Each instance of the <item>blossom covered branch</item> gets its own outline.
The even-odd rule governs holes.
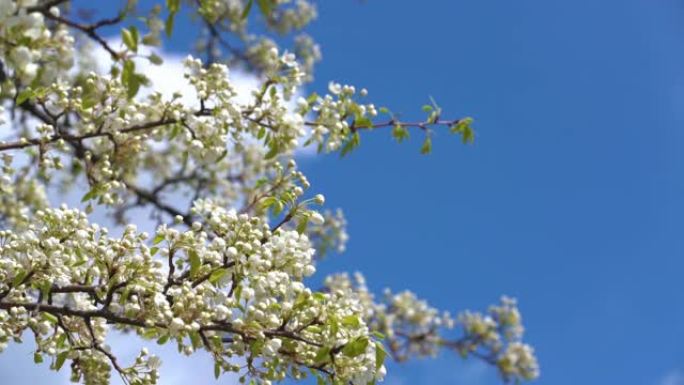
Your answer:
[[[493,364],[506,381],[536,379],[539,369],[531,347],[523,342],[521,319],[514,300],[505,298],[485,314],[464,312],[455,317],[437,311],[409,292],[387,292],[381,300],[370,294],[362,276],[332,275],[320,290],[307,286],[305,278],[313,275],[322,256],[329,251],[344,252],[347,224],[340,210],[319,212],[325,197],[310,193],[311,186],[294,159],[301,147],[314,146],[318,152],[347,154],[357,148],[365,131],[388,128],[399,142],[414,128],[424,136],[421,152],[430,153],[432,130],[446,129],[468,143],[474,139],[470,118],[445,119],[437,103],[424,106],[425,120],[403,122],[387,109],[365,102],[368,91],[331,82],[325,93],[305,95],[304,87],[321,55],[318,46],[301,32],[317,13],[309,1],[168,0],[143,11],[133,0],[122,2],[120,13],[87,23],[80,21],[69,0],[0,0],[0,120],[2,169],[0,173],[0,350],[31,335],[36,344],[35,363],[49,360],[52,369],[59,370],[69,361],[73,380],[89,384],[108,384],[113,371],[129,384],[158,384],[160,359],[145,348],[131,364],[121,362],[106,342],[112,330],[127,331],[160,344],[175,343],[182,355],[204,350],[214,359],[216,377],[232,371],[259,384],[314,376],[320,383],[366,385],[383,379],[387,357],[402,361],[415,356],[432,356],[443,348]],[[206,62],[188,55],[180,76],[189,86],[173,95],[161,95],[138,68],[143,59],[162,66],[162,58],[141,48],[159,46],[164,34],[171,37],[175,18],[187,16],[201,21],[207,28],[197,47]],[[248,95],[239,95],[227,64],[251,68],[259,78],[259,86]],[[46,192],[83,190],[81,203],[51,208]],[[158,223],[150,235],[128,216],[133,208],[145,208]],[[98,72],[92,64],[91,44],[100,45],[111,57],[109,72]],[[122,28],[122,47],[118,48],[100,32],[111,25]],[[294,54],[279,48],[272,37],[294,34]],[[108,215],[119,225],[112,228],[90,222],[93,211]],[[259,20],[266,25],[266,35],[254,35],[250,26]]]

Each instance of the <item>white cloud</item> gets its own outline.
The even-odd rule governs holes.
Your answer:
[[[658,385],[684,385],[684,372],[678,369],[677,369],[670,372],[663,377],[658,383]]]

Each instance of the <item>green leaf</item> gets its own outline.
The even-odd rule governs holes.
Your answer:
[[[34,97],[35,95],[34,91],[30,88],[23,89],[17,96],[16,100],[16,104],[20,105],[27,101],[28,100]]]
[[[137,51],[138,46],[138,42],[140,39],[139,31],[138,30],[135,26],[131,26],[129,29],[135,42],[135,45],[134,50]]]
[[[308,96],[306,100],[309,105],[311,105],[317,101],[319,97],[319,95],[318,94],[314,92]]]
[[[45,320],[53,324],[57,324],[59,322],[57,317],[52,314],[44,312],[42,314],[41,312],[41,317]]]
[[[86,110],[92,107],[97,104],[97,100],[93,97],[85,97],[82,99],[81,106],[84,110]]]
[[[194,249],[190,249],[189,251],[188,249],[188,254],[190,266],[190,277],[194,277],[198,271],[201,265],[201,261],[197,253]]]
[[[128,299],[130,295],[131,290],[130,287],[127,286],[124,290],[120,295],[118,300],[119,304],[121,304],[123,305]]]
[[[51,290],[52,284],[50,281],[44,281],[37,286],[40,290],[43,298],[47,298],[48,297]],[[78,261],[74,266],[80,264],[84,264],[80,262],[82,261]],[[78,256],[79,252],[77,247],[75,250]]]
[[[123,42],[132,52],[137,52],[138,46],[138,34],[137,29],[133,26],[128,29],[124,28],[121,30],[121,34]]]
[[[277,200],[276,201],[273,208],[273,214],[277,216],[278,215],[283,211],[284,207],[283,201]]]
[[[14,278],[12,282],[12,287],[16,287],[21,284],[28,274],[28,272],[24,270],[23,270],[17,274]]]
[[[137,93],[142,85],[147,83],[147,78],[140,74],[135,73],[135,64],[131,59],[124,61],[123,69],[121,73],[121,79],[122,83],[126,86],[127,90],[127,97],[130,99],[134,97]]]
[[[339,324],[337,318],[334,317],[330,317],[329,321],[330,325],[330,331],[332,336],[336,335],[339,331]]]
[[[353,327],[354,328],[358,328],[361,324],[358,316],[354,315],[350,315],[345,317],[342,319],[342,324],[345,326]]]
[[[45,71],[45,66],[41,66],[38,70],[36,75],[30,84],[30,88],[35,89],[36,89],[40,86],[41,80],[42,77]]]
[[[275,158],[279,153],[280,150],[279,147],[276,142],[272,142],[270,146],[269,151],[265,156],[265,157],[267,160]]]
[[[351,358],[358,356],[365,353],[367,346],[368,348],[369,341],[367,337],[361,337],[348,343],[343,347],[342,352],[345,355]]]
[[[165,22],[165,31],[166,35],[170,38],[172,35],[174,26],[175,14],[176,13],[171,13],[167,18]]]
[[[383,340],[387,337],[383,334],[377,331],[373,331],[371,334],[378,339]]]
[[[462,133],[462,141],[464,144],[473,143],[474,141],[474,137],[475,137],[473,129],[469,126],[465,128],[464,129]]]
[[[270,207],[274,205],[277,201],[278,200],[274,197],[266,197],[261,201],[260,206],[263,210],[267,210]]]
[[[228,273],[228,269],[220,268],[211,273],[208,279],[210,283],[211,283],[215,285]]]
[[[392,136],[400,143],[409,138],[409,133],[407,128],[401,125],[395,125],[392,130]]]
[[[422,111],[428,113],[432,111],[433,109],[434,108],[430,105],[423,105],[422,107]]]
[[[242,287],[241,285],[237,285],[235,291],[235,297],[238,302],[240,301],[242,292]],[[236,279],[235,282],[239,282],[239,279]]]
[[[252,342],[251,342],[249,346],[250,352],[254,355],[260,355],[263,350],[264,345],[264,341],[256,340]],[[258,325],[258,323],[255,324]]]
[[[312,296],[315,300],[320,301],[325,301],[326,297],[326,296],[324,293],[320,292],[316,292],[312,293]]]
[[[428,134],[425,139],[421,148],[420,152],[425,155],[430,153],[432,149],[432,144],[430,136]]]
[[[54,366],[55,370],[58,371],[60,370],[64,363],[67,357],[68,353],[68,351],[62,351],[64,352],[60,352],[56,357],[56,360]]]
[[[65,333],[63,333],[57,338],[56,343],[56,347],[61,349],[62,348],[66,345],[65,344],[67,336]]]
[[[157,329],[153,328],[151,328],[146,330],[142,333],[142,337],[146,339],[152,339],[156,337],[158,333]]]
[[[450,127],[450,132],[456,134],[462,134],[462,142],[465,144],[474,142],[474,131],[471,126],[473,119],[469,117],[461,119],[455,124]]]
[[[43,358],[41,353],[40,355],[40,352],[35,352],[34,355],[34,363],[38,364],[43,362]]]
[[[123,68],[121,72],[121,81],[127,86],[130,82],[131,77],[134,75],[135,67],[135,63],[131,60],[126,60],[123,65]]]
[[[343,157],[349,153],[355,148],[359,146],[360,142],[360,136],[358,132],[355,132],[352,136],[345,144],[341,151],[340,156]]]
[[[257,0],[257,3],[260,9],[262,14],[267,18],[269,18],[272,12],[274,1],[272,0]]]
[[[201,337],[200,336],[199,332],[190,332],[189,335],[191,342],[193,348],[196,349],[202,345]]]
[[[166,334],[162,336],[157,340],[157,344],[162,345],[163,345],[168,341],[170,337],[169,334]]]
[[[159,248],[157,247],[153,247],[151,248],[150,249],[150,255],[152,256],[156,255],[156,254],[159,250]]]
[[[162,234],[157,234],[154,239],[153,242],[154,245],[156,245],[162,242],[165,238]]]
[[[218,379],[220,377],[222,368],[221,367],[220,363],[217,361],[215,361],[214,366],[214,375],[215,379]]]
[[[354,125],[355,127],[364,128],[373,128],[373,123],[369,118],[364,116],[360,116],[355,119]]]
[[[319,365],[326,362],[330,359],[330,355],[331,349],[330,347],[322,346],[317,352],[316,356],[314,357],[314,361],[315,365]]]
[[[96,188],[93,188],[83,196],[81,202],[83,203],[93,199],[98,196],[97,195],[98,193]]]
[[[159,55],[155,54],[150,54],[148,57],[149,61],[154,64],[157,65],[159,65],[163,64],[163,60]]]
[[[387,353],[382,343],[378,342],[375,342],[375,346],[376,362],[375,361],[376,366],[376,370],[380,369],[384,363]]]
[[[177,13],[180,8],[180,0],[166,0],[166,4],[168,9],[170,13]]]
[[[390,114],[390,110],[386,107],[380,107],[379,110],[380,113],[385,114]]]
[[[137,74],[133,74],[128,85],[128,91],[127,95],[129,99],[133,98],[138,92],[142,84],[146,82],[147,78],[142,75]]]
[[[241,15],[241,19],[243,20],[247,18],[249,14],[253,4],[253,0],[249,0],[244,9]]]
[[[299,234],[302,234],[307,231],[305,230],[307,229],[309,220],[308,217],[302,217],[299,221],[296,230]]]
[[[432,124],[436,123],[439,117],[439,110],[438,110],[431,112],[427,120],[428,123]]]

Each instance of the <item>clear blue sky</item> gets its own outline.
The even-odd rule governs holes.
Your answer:
[[[483,309],[504,293],[518,297],[528,330],[527,340],[536,347],[543,371],[539,384],[568,385],[681,385],[684,366],[684,136],[684,0],[368,0],[320,1],[320,18],[309,31],[322,44],[324,57],[310,90],[323,90],[330,79],[369,88],[371,99],[411,118],[420,117],[420,107],[432,95],[451,117],[470,115],[476,118],[477,140],[475,146],[462,146],[455,138],[437,131],[432,156],[419,156],[419,134],[409,144],[393,144],[388,131],[363,136],[361,149],[341,161],[337,155],[301,161],[316,191],[326,194],[328,205],[346,210],[351,238],[347,253],[324,261],[320,273],[362,270],[374,290],[409,288],[444,310]],[[499,384],[493,371],[446,354],[437,360],[390,367],[391,384],[480,385]],[[189,39],[169,48],[182,52]],[[179,35],[188,32],[191,27],[181,24]]]
[[[367,87],[373,99],[411,117],[418,116],[419,107],[431,94],[449,114],[475,116],[478,135],[476,145],[464,148],[446,134],[438,135],[431,157],[418,156],[419,141],[397,146],[385,132],[365,136],[360,150],[342,162],[335,156],[305,164],[314,186],[327,194],[329,204],[343,206],[349,218],[351,239],[347,254],[322,264],[322,271],[360,269],[375,289],[409,287],[442,309],[481,308],[505,293],[518,297],[528,329],[528,341],[536,346],[543,372],[539,384],[568,385],[662,385],[684,366],[684,35],[684,0],[484,0],[420,1],[321,1],[320,18],[312,31],[324,48],[324,60],[318,70],[315,88],[323,88],[330,78]],[[458,375],[457,357],[445,356],[437,362],[426,361],[392,373],[406,378],[405,384],[496,384],[495,378],[466,367],[467,375]]]

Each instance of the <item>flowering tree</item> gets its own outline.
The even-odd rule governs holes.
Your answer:
[[[108,332],[121,331],[163,344],[176,344],[181,355],[203,350],[215,361],[215,376],[234,371],[242,380],[264,385],[287,378],[315,377],[318,383],[368,385],[384,378],[386,357],[401,361],[418,356],[433,356],[443,348],[490,362],[506,381],[529,380],[539,375],[532,349],[521,341],[523,330],[514,300],[506,298],[485,313],[464,312],[454,318],[433,308],[409,291],[373,296],[361,275],[342,274],[326,277],[324,287],[308,287],[304,281],[327,250],[342,251],[347,237],[342,212],[318,212],[325,199],[314,191],[294,160],[299,148],[312,145],[320,153],[353,151],[368,130],[388,131],[401,142],[412,129],[425,135],[421,152],[430,153],[430,130],[449,130],[467,143],[474,139],[469,118],[448,120],[436,104],[425,106],[426,120],[413,122],[400,121],[387,109],[365,102],[367,90],[330,82],[326,95],[305,94],[302,85],[309,81],[320,54],[318,46],[302,31],[317,13],[308,0],[168,0],[158,3],[122,2],[119,14],[88,18],[67,0],[0,0],[0,105],[2,120],[0,199],[0,349],[28,338],[35,339],[35,360],[59,371],[68,362],[73,380],[88,384],[108,384],[113,372],[129,384],[156,384],[160,359],[143,348],[134,363],[122,362],[107,344]],[[198,42],[196,56],[185,59],[183,74],[191,90],[167,97],[156,91],[139,68],[144,62],[165,66],[154,47],[172,36],[175,20],[190,17],[206,30]],[[260,84],[248,95],[239,96],[228,69],[253,72]],[[82,189],[82,202],[74,207],[51,207],[46,196]],[[159,224],[152,235],[138,230],[130,211],[135,209],[149,211]],[[97,72],[93,46],[105,50],[107,70]],[[114,225],[109,228],[91,222],[92,212],[108,215]],[[121,42],[105,38],[103,33],[114,30],[121,33]]]

